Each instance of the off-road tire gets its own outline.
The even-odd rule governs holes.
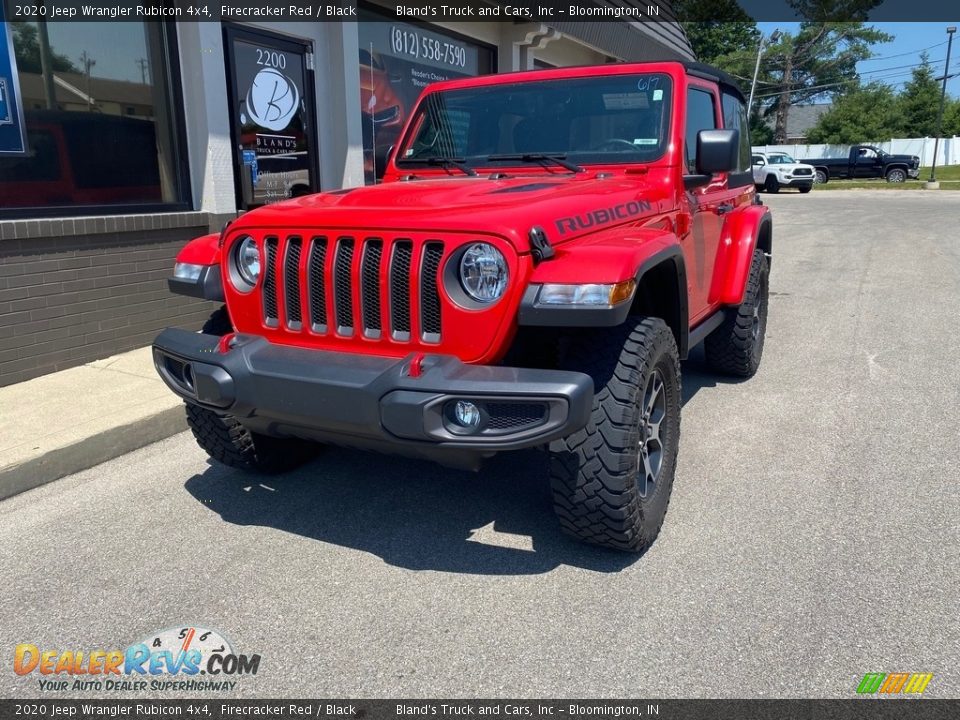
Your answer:
[[[719,327],[708,335],[704,342],[704,349],[707,362],[714,370],[733,376],[748,378],[756,373],[762,357],[768,310],[769,274],[767,259],[762,250],[757,248],[754,253],[743,301],[738,307],[729,309],[726,317]]]
[[[222,306],[212,314],[205,322],[201,330],[202,333],[221,337],[232,331],[233,327],[225,306]]]
[[[886,181],[889,183],[904,183],[908,177],[906,171],[901,168],[893,168],[886,172]]]
[[[240,424],[236,419],[186,402],[186,415],[188,424],[199,446],[213,459],[228,466],[242,470],[273,474],[293,469],[312,458],[319,449],[318,445],[295,439],[278,439],[252,432]],[[221,337],[233,329],[225,307],[221,307],[210,316],[203,326],[202,332]]]
[[[631,318],[621,327],[590,333],[576,340],[567,350],[561,366],[590,374],[594,381],[595,394],[589,423],[582,429],[550,444],[550,472],[554,509],[564,532],[584,542],[624,551],[643,552],[655,541],[663,523],[672,491],[680,431],[681,384],[679,358],[674,335],[660,318]],[[654,414],[661,439],[658,476],[652,486],[648,482],[640,444],[651,436],[645,417],[650,390],[660,378],[663,407]]]
[[[218,414],[211,410],[187,403],[186,408],[187,422],[199,446],[213,459],[227,466],[246,471],[270,474],[275,474],[294,469],[310,459],[317,453],[318,445],[294,439],[278,439],[252,432],[240,424],[235,418]]]
[[[808,193],[812,191],[812,185],[803,185],[798,187],[800,194],[804,194]]]
[[[775,194],[779,193],[780,187],[779,181],[776,176],[772,175],[768,175],[766,179],[764,184],[764,188],[767,193]]]

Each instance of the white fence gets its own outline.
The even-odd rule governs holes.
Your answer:
[[[849,155],[851,145],[801,144],[754,146],[754,152],[785,152],[796,159],[845,158]],[[921,158],[921,166],[928,166],[932,165],[935,140],[931,138],[912,138],[910,139],[894,139],[880,143],[869,143],[890,154],[900,154],[915,155]],[[937,165],[960,165],[960,137],[940,139],[937,155]]]

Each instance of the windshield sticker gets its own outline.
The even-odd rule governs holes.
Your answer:
[[[647,96],[641,93],[603,93],[603,100],[605,109],[612,110],[645,109],[649,107]]]
[[[642,77],[638,80],[637,87],[638,90],[643,91],[652,90],[658,88],[660,81],[660,77],[656,75],[652,76],[648,76]]]
[[[652,98],[654,102],[662,101],[663,95],[663,89],[657,89],[653,91],[653,98]]]
[[[636,138],[632,141],[634,145],[658,145],[658,138]]]

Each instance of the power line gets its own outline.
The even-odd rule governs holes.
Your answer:
[[[792,89],[789,93],[812,90],[824,90],[848,84],[855,84],[860,82],[860,78],[855,78],[849,80],[810,86],[799,86]],[[870,82],[876,82],[900,76],[910,75],[911,73],[902,71],[875,78]],[[766,94],[756,95],[755,98],[758,99],[781,96],[782,92],[775,92]]]
[[[897,54],[893,55],[872,57],[860,62],[869,62],[875,60],[893,59],[894,58],[918,54],[947,44],[947,40],[943,42],[924,48],[914,51]]]
[[[865,76],[875,76],[879,73],[886,73],[893,70],[898,70],[902,72],[895,72],[889,75],[884,75],[876,77],[867,77],[867,81],[874,81],[883,79],[885,77],[895,77],[903,75],[912,75],[912,68],[923,67],[925,63],[913,64],[874,69],[857,73],[857,78],[824,85],[821,87],[830,87],[857,82]],[[758,80],[758,85],[765,85],[771,87],[780,87],[782,83]],[[932,66],[936,64],[943,63],[945,59],[929,60],[926,65]],[[768,97],[781,94],[778,92],[771,95],[758,95],[757,98]],[[733,76],[746,81],[750,80],[734,74]]]

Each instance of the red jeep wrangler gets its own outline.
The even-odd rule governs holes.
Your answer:
[[[186,400],[188,421],[200,445],[216,460],[243,469],[279,472],[307,459],[316,443],[332,443],[404,454],[472,468],[497,452],[537,446],[549,447],[554,504],[563,529],[585,542],[640,552],[655,540],[664,519],[675,474],[681,411],[680,361],[702,340],[709,365],[724,373],[749,378],[760,363],[766,322],[772,223],[768,211],[755,197],[744,97],[728,76],[704,65],[665,62],[560,69],[481,77],[434,84],[423,92],[388,163],[383,184],[297,198],[244,214],[220,234],[195,239],[178,255],[172,291],[226,302],[200,333],[168,328],[154,341],[155,366],[170,388]]]

